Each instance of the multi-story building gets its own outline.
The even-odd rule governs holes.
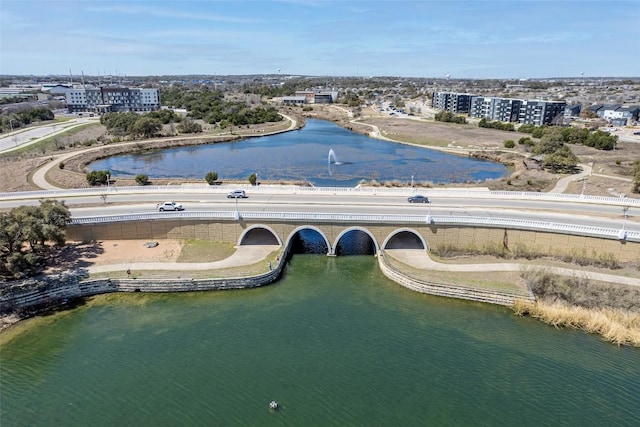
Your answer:
[[[433,107],[449,111],[453,113],[469,113],[471,106],[471,100],[473,95],[469,94],[445,92],[434,92],[432,98],[432,103]]]
[[[338,98],[338,91],[322,90],[307,90],[305,91],[296,91],[294,96],[288,96],[282,97],[283,104],[288,105],[317,104],[328,104],[335,103]]]
[[[563,124],[564,110],[566,106],[566,102],[553,102],[537,100],[524,100],[521,105],[518,117],[518,122],[525,124],[533,124],[538,126],[552,124]]]
[[[484,118],[488,119],[492,119],[493,115],[494,108],[495,102],[494,103],[495,98],[490,97],[475,96],[471,98],[471,104],[469,114],[472,117]]]
[[[477,96],[468,94],[460,94],[444,92],[434,92],[432,100],[432,105],[437,108],[449,111],[453,113],[461,113],[468,112],[470,117],[482,118],[506,122],[528,123],[537,125],[561,123],[558,119],[564,115],[565,102],[529,100],[510,98]]]
[[[146,112],[158,110],[160,107],[160,97],[158,89],[130,88],[103,87],[95,88],[69,89],[66,94],[67,107],[69,112],[95,112],[99,113],[110,112]]]

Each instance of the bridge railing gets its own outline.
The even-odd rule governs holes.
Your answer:
[[[289,185],[226,185],[187,184],[182,185],[107,187],[96,187],[76,189],[0,193],[0,200],[56,198],[66,198],[91,195],[100,196],[106,194],[143,194],[160,193],[177,195],[191,193],[220,194],[225,193],[232,189],[243,189],[250,193],[313,194],[331,194],[403,196],[419,193],[432,197],[458,197],[487,199],[534,200],[592,203],[625,206],[640,207],[640,199],[624,197],[610,197],[575,194],[533,192],[511,191],[491,191],[487,189],[470,188],[466,189],[422,189],[402,187],[309,187]]]
[[[626,230],[622,227],[618,229],[611,228],[532,220],[490,217],[409,215],[346,213],[317,213],[249,211],[245,212],[223,211],[182,211],[169,213],[161,212],[111,215],[84,217],[73,217],[70,221],[70,225],[93,224],[138,221],[183,219],[218,219],[232,221],[240,219],[265,220],[278,220],[298,222],[328,222],[390,224],[428,224],[432,226],[463,225],[474,227],[504,228],[567,234],[628,241],[640,242],[640,231]]]

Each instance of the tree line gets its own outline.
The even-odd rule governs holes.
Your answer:
[[[281,121],[282,118],[274,107],[255,106],[248,102],[232,99],[227,99],[222,91],[203,88],[196,90],[176,86],[162,91],[163,104],[176,108],[185,108],[188,112],[187,117],[197,120],[202,120],[209,124],[217,125],[223,128],[230,126],[238,126]]]
[[[34,122],[45,121],[54,119],[54,113],[48,108],[39,107],[37,108],[31,108],[20,111],[3,114],[0,118],[0,131],[14,130],[30,124]]]

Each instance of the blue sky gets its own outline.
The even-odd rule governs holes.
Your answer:
[[[338,1],[314,0],[248,1],[184,0],[178,1],[0,0],[0,74],[78,74],[82,71],[86,75],[111,74],[120,76],[194,74],[220,75],[261,74],[364,76],[443,77],[448,74],[453,78],[530,78],[588,76],[640,77],[640,1],[592,0],[412,1]]]

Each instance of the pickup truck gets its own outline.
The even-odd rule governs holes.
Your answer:
[[[180,211],[184,210],[184,209],[183,205],[172,201],[167,201],[169,202],[159,203],[156,205],[156,209],[162,212],[165,211]]]

